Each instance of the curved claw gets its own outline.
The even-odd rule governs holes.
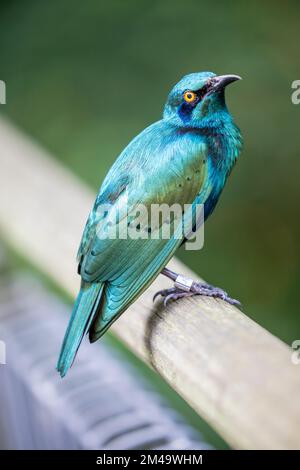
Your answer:
[[[152,301],[153,299],[153,303],[160,294],[162,297],[166,297],[176,292],[176,290],[173,286],[173,288],[165,289],[157,291],[154,295]]]
[[[167,307],[168,302],[171,300],[172,296],[172,294],[170,294],[165,297],[163,303],[165,308],[166,307]]]
[[[223,299],[232,305],[240,307],[242,306],[241,302],[236,299],[228,297],[225,299]]]
[[[152,299],[152,302],[155,302],[155,300],[159,295],[163,295],[160,293],[162,293],[161,289],[160,291],[157,291],[154,295]]]

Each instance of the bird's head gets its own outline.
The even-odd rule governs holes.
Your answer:
[[[164,119],[170,119],[180,126],[200,127],[209,125],[213,118],[214,122],[220,113],[227,112],[224,96],[224,90],[226,86],[235,81],[241,78],[236,75],[224,75],[218,76],[211,72],[202,72],[198,73],[193,73],[185,76],[174,86],[169,95],[164,110]]]

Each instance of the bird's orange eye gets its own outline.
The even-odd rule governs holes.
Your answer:
[[[187,103],[191,103],[194,102],[197,96],[193,91],[186,91],[184,94],[184,99]]]

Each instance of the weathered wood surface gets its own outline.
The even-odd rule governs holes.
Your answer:
[[[219,300],[198,297],[173,303],[165,309],[160,303],[152,304],[152,296],[159,289],[170,286],[170,281],[160,275],[153,284],[140,298],[112,327],[113,332],[120,338],[140,357],[159,372],[166,381],[235,448],[279,449],[300,448],[300,368],[292,364],[290,348],[235,308]],[[86,218],[95,195],[75,177],[13,127],[1,119],[0,126],[1,169],[0,174],[0,228],[2,235],[9,243],[71,294],[76,295],[80,280],[76,274],[75,254]],[[170,264],[170,268],[193,276],[186,267],[174,259]]]

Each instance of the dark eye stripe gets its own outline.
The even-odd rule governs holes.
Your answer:
[[[195,107],[195,103],[189,103],[183,102],[185,103],[182,103],[178,110],[178,113],[181,119],[185,122],[186,122],[190,121],[192,114],[192,112]],[[199,100],[196,100],[196,104],[198,101]]]
[[[213,85],[213,80],[210,80],[209,82],[200,89],[195,92],[197,95],[200,101],[204,96],[209,92]]]

